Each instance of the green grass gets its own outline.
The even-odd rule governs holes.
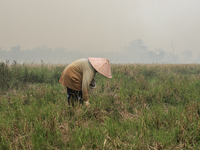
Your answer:
[[[112,65],[112,79],[108,79],[99,74],[96,75],[97,87],[90,93],[90,107],[88,108],[84,105],[75,104],[75,107],[68,106],[67,102],[66,89],[58,83],[59,78],[65,65],[31,64],[20,65],[15,62],[11,65],[0,62],[0,149],[200,149],[200,91],[200,65],[196,64],[185,65],[163,64],[134,64]]]

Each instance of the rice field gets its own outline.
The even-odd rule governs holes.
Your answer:
[[[39,64],[18,64],[17,62],[9,63],[0,62],[0,149],[84,149],[93,149],[97,150],[104,149],[146,149],[150,150],[187,149],[200,149],[200,64],[115,64],[111,65],[113,79],[109,79],[99,74],[96,74],[97,87],[90,91],[90,107],[88,108],[84,105],[75,104],[75,107],[69,106],[67,102],[66,88],[58,83],[61,74],[66,65]]]

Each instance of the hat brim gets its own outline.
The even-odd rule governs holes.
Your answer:
[[[88,59],[89,61],[96,71],[108,78],[112,78],[111,71],[111,69],[108,59],[104,58],[97,58],[89,57]]]

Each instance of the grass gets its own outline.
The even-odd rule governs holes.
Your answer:
[[[0,149],[97,149],[189,149],[200,149],[200,91],[200,65],[196,64],[134,64],[112,65],[112,79],[108,79],[99,74],[96,75],[97,86],[96,89],[90,91],[90,107],[88,108],[84,105],[81,106],[76,103],[75,107],[68,106],[67,102],[66,89],[58,83],[59,78],[65,65],[35,64],[26,64],[20,65],[15,62],[12,64],[0,63]]]

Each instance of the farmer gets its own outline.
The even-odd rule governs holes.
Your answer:
[[[77,60],[72,63],[65,68],[61,75],[59,82],[60,83],[64,86],[67,87],[68,103],[69,105],[70,103],[70,98],[76,99],[74,100],[77,101],[79,100],[82,103],[84,99],[86,106],[89,106],[89,86],[91,87],[95,87],[96,85],[94,78],[96,73],[97,72],[98,72],[108,78],[112,78],[110,65],[108,60],[104,58],[94,58],[90,57],[87,59],[85,58]],[[72,104],[73,106],[73,101]]]

